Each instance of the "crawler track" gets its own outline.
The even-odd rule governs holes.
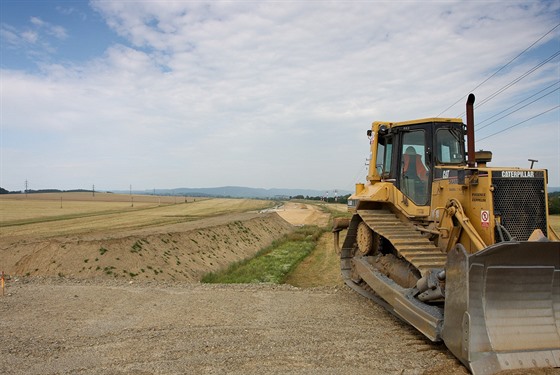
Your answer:
[[[413,288],[404,288],[377,270],[368,262],[367,257],[356,253],[357,229],[359,224],[363,221],[376,232],[391,242],[395,249],[397,255],[407,260],[422,273],[431,268],[444,268],[446,257],[427,239],[421,236],[414,228],[403,223],[393,214],[387,211],[362,210],[352,217],[341,252],[341,272],[344,282],[361,295],[374,301],[398,317],[411,324],[433,341],[441,341],[441,329],[443,322],[443,312],[441,308],[423,303],[415,298],[413,294]]]
[[[444,268],[446,260],[446,254],[442,253],[437,247],[413,227],[402,222],[392,213],[386,210],[360,210],[358,213],[362,219],[372,230],[388,240],[395,248],[397,255],[405,259],[420,271],[422,275],[430,268]]]

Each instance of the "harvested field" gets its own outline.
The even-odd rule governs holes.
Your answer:
[[[560,234],[560,215],[550,215],[552,226],[556,233]]]

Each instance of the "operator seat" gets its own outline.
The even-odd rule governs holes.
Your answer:
[[[412,199],[417,204],[422,205],[426,203],[426,196],[428,177],[427,170],[421,160],[421,155],[418,155],[413,146],[408,146],[403,155],[403,163],[402,176],[403,180],[401,185],[404,193]]]
[[[421,160],[421,155],[417,154],[413,146],[408,146],[403,157],[403,175],[408,178],[416,180],[427,181],[427,170]]]

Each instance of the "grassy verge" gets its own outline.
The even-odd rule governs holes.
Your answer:
[[[324,229],[314,226],[304,226],[285,236],[283,239],[276,241],[270,246],[260,251],[253,258],[232,264],[226,270],[219,272],[206,274],[201,281],[207,283],[283,283],[292,270],[315,248],[318,240],[324,232]]]
[[[327,286],[339,286],[344,284],[341,277],[340,268],[340,259],[334,248],[333,234],[328,230],[321,237],[316,247],[288,276],[284,282],[293,286],[304,288]]]

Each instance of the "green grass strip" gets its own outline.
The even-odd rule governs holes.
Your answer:
[[[205,283],[271,283],[282,284],[289,274],[304,258],[308,256],[315,247],[317,242],[324,230],[314,226],[305,226],[287,235],[280,240],[276,241],[270,246],[258,252],[254,258],[231,264],[225,271],[206,274],[201,281]]]

